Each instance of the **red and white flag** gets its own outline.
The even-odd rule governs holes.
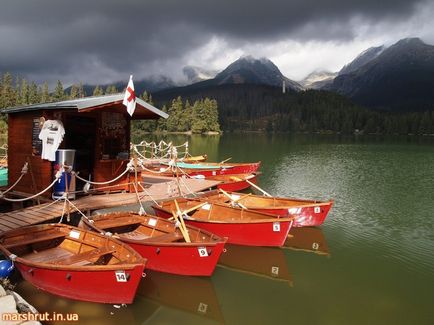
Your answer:
[[[132,116],[135,110],[136,104],[136,97],[135,95],[133,82],[132,78],[133,76],[131,75],[126,89],[125,94],[123,101],[123,106],[124,104],[127,108],[128,113]]]

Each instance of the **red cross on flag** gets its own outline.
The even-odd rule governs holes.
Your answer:
[[[124,104],[127,108],[128,113],[132,116],[135,110],[136,104],[136,97],[135,95],[133,82],[132,78],[133,76],[131,75],[126,89],[125,94],[123,101],[123,106]]]

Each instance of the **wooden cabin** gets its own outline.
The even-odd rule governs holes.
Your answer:
[[[130,158],[130,131],[132,119],[147,119],[168,118],[167,114],[138,98],[136,100],[136,108],[132,118],[128,113],[125,107],[122,103],[124,94],[116,94],[83,98],[64,101],[10,108],[2,111],[8,114],[8,162],[9,174],[8,182],[10,186],[20,177],[23,164],[28,161],[29,171],[15,187],[13,191],[31,194],[37,193],[44,189],[53,182],[55,173],[55,163],[41,158],[42,141],[38,138],[44,121],[51,120],[61,121],[66,132],[58,149],[76,149],[74,169],[83,178],[98,182],[103,182],[113,179],[124,171]],[[134,177],[134,173],[128,173],[123,177],[111,185],[110,190],[129,190],[128,182]],[[48,190],[43,196],[51,198],[52,190]],[[81,189],[84,184],[77,181],[77,190]]]

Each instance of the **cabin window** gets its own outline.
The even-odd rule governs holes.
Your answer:
[[[102,141],[101,140],[102,146],[101,159],[128,159],[129,155],[129,148],[127,132],[127,121],[124,115],[120,113],[106,112],[102,112],[101,121],[101,128],[100,133]]]

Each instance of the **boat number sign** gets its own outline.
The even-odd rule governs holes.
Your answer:
[[[277,266],[272,266],[271,269],[271,274],[274,276],[278,276],[279,274],[279,267]]]
[[[148,222],[148,225],[151,226],[156,226],[157,222],[157,220],[153,218],[150,218]]]
[[[75,230],[71,230],[69,234],[70,237],[75,239],[79,239],[80,237],[80,232]]]
[[[301,213],[301,208],[299,207],[300,208],[292,207],[294,208],[289,208],[288,210],[288,214],[291,214],[296,215]]]
[[[116,281],[119,282],[127,282],[127,277],[125,273],[125,271],[115,271]]]
[[[204,303],[200,302],[198,306],[198,309],[197,309],[199,313],[206,314],[207,312],[208,305]]]
[[[276,232],[280,232],[280,223],[278,222],[273,222],[273,231]]]
[[[317,207],[314,207],[314,213],[318,214],[319,212],[320,214],[321,210],[319,206],[315,206]]]
[[[208,257],[208,252],[205,247],[199,247],[198,250],[199,256],[202,257]]]

